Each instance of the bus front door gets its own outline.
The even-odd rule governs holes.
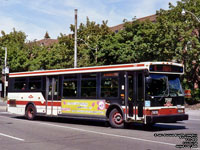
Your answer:
[[[56,116],[57,112],[54,108],[54,100],[57,100],[58,96],[58,78],[54,76],[47,76],[46,79],[46,111],[47,115],[51,115],[55,114]]]
[[[144,106],[144,102],[145,96],[144,98],[145,94],[145,83],[144,78],[145,80],[144,73],[145,72],[137,72],[137,78],[136,85],[137,89],[136,87],[137,91],[136,102],[135,106],[137,107],[137,117],[139,117],[135,119],[140,120],[144,118],[143,113]]]
[[[126,113],[126,118],[130,118],[134,120],[143,120],[141,119],[145,117],[143,116],[144,98],[144,94],[145,90],[144,81],[144,73],[142,72],[135,71],[133,72],[128,72],[126,73],[125,84],[126,88],[125,89],[125,95],[127,95],[126,99],[125,97]]]

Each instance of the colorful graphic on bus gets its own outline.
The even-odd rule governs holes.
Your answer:
[[[62,114],[79,114],[96,115],[100,115],[105,116],[105,100],[69,100],[63,99],[62,102],[61,106]]]

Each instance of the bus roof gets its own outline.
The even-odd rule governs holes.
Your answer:
[[[112,65],[97,66],[89,67],[73,68],[63,69],[45,70],[41,70],[25,72],[18,72],[10,73],[9,76],[10,78],[15,77],[20,77],[37,76],[56,75],[67,74],[85,73],[100,72],[105,72],[118,71],[143,70],[148,70],[150,73],[150,66],[153,65],[167,65],[183,67],[183,65],[181,64],[170,62],[143,62],[141,63],[124,64]],[[173,74],[173,72],[166,72],[164,73],[169,73]],[[174,74],[184,74],[182,73],[177,73],[177,72]]]

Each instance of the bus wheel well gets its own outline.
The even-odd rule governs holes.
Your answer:
[[[106,113],[106,117],[109,118],[109,116],[110,112],[114,109],[117,109],[123,116],[123,113],[120,107],[116,105],[113,105],[109,107]]]
[[[36,108],[35,104],[32,102],[30,102],[26,104],[25,111],[26,111],[29,105],[32,105]]]
[[[29,120],[34,120],[36,117],[37,111],[35,106],[33,102],[32,104],[31,102],[27,104],[25,108],[25,117]]]

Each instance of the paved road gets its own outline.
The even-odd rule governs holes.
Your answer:
[[[103,122],[99,121],[95,121],[72,119],[41,117],[34,121],[29,121],[21,117],[17,117],[14,115],[9,114],[5,112],[5,107],[0,107],[0,150],[41,150],[39,149],[48,150],[113,150],[128,150],[132,149],[137,150],[164,150],[179,149],[174,146],[182,144],[186,140],[175,137],[169,137],[169,134],[178,136],[178,134],[186,135],[191,133],[196,134],[200,137],[200,115],[196,115],[200,113],[200,111],[196,111],[186,110],[190,114],[190,118],[188,121],[180,122],[172,124],[157,124],[150,128],[146,128],[139,124],[135,124],[125,129],[113,129],[111,128]],[[197,142],[200,143],[200,140]]]

